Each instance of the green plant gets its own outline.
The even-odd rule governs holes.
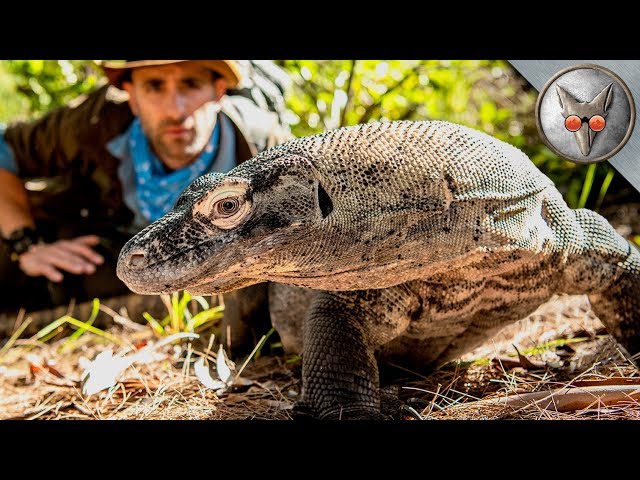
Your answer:
[[[599,165],[602,165],[602,169],[606,171],[599,190],[598,195],[593,207],[594,210],[598,210],[602,203],[615,174],[615,170],[610,165],[598,164],[589,164],[586,173],[582,186],[580,196],[575,208],[586,208],[594,186],[597,172]]]
[[[142,313],[144,317],[152,329],[157,335],[163,336],[181,332],[199,332],[209,327],[213,323],[218,321],[223,318],[224,306],[221,301],[219,306],[211,307],[204,297],[200,296],[193,296],[186,291],[183,291],[181,296],[179,292],[168,295],[162,295],[161,298],[167,309],[168,313],[164,318],[160,320],[156,319],[147,312]],[[198,306],[203,309],[198,312]]]
[[[69,315],[65,315],[53,321],[41,329],[28,339],[28,343],[19,346],[23,352],[27,352],[39,344],[45,343],[63,332],[67,326],[77,329],[70,334],[65,342],[60,348],[60,353],[66,353],[74,349],[77,344],[78,340],[84,333],[89,332],[109,342],[124,346],[129,346],[128,342],[119,338],[111,333],[107,332],[92,325],[98,315],[100,303],[98,299],[94,299],[92,311],[90,318],[86,321],[82,321]],[[14,345],[31,322],[31,318],[27,317],[17,330],[16,330],[0,350],[0,362],[5,356]]]

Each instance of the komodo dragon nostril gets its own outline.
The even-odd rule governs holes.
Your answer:
[[[145,262],[145,256],[143,252],[134,252],[129,254],[128,262],[128,266],[131,267],[137,268],[142,266]]]

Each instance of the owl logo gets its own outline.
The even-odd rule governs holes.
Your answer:
[[[585,156],[589,155],[595,138],[598,133],[606,129],[606,123],[607,111],[611,103],[613,94],[613,83],[609,83],[590,102],[581,102],[576,99],[564,88],[556,84],[556,90],[562,111],[561,111],[565,127],[568,131],[572,132],[582,154]]]

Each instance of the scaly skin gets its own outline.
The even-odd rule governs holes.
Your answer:
[[[300,328],[300,308],[287,308],[287,294],[271,300],[274,325],[285,333],[285,345],[304,349],[303,366],[304,403],[320,418],[379,418],[380,412],[376,355],[420,369],[437,367],[474,348],[507,324],[525,317],[556,293],[588,294],[594,310],[615,338],[632,353],[640,352],[639,321],[640,254],[601,217],[590,210],[570,210],[555,187],[520,150],[485,134],[450,122],[402,122],[359,125],[294,140],[270,149],[224,175],[211,174],[194,181],[171,212],[131,239],[121,252],[117,274],[135,292],[150,294],[186,289],[195,294],[219,293],[266,281],[319,290],[315,293],[293,287],[287,289],[310,303]]]

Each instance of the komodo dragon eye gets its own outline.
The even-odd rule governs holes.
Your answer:
[[[215,212],[222,217],[226,216],[230,216],[237,212],[241,205],[241,201],[236,196],[231,198],[227,198],[219,201],[214,205]]]
[[[207,216],[210,218],[215,226],[222,229],[230,229],[235,227],[250,213],[252,203],[247,194],[247,184],[237,183],[222,186],[205,196],[195,207],[195,211]]]

